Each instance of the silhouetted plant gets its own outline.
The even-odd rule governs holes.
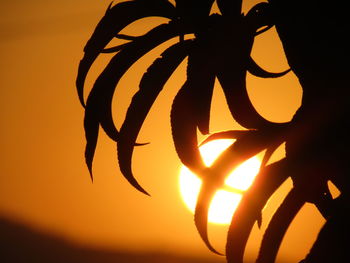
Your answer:
[[[139,191],[148,194],[138,183],[133,175],[131,167],[132,156],[138,134],[149,111],[166,82],[181,62],[187,57],[187,79],[174,98],[171,113],[172,136],[180,161],[201,177],[203,181],[195,211],[195,223],[201,237],[211,251],[218,253],[210,244],[207,233],[207,217],[209,204],[216,191],[221,187],[228,172],[244,161],[262,151],[266,150],[261,169],[251,187],[244,195],[232,219],[228,233],[226,252],[228,262],[242,262],[246,243],[255,222],[261,225],[261,211],[269,199],[285,180],[291,176],[294,185],[270,221],[263,238],[257,262],[265,263],[274,262],[282,239],[288,227],[306,201],[315,204],[327,221],[305,262],[323,262],[326,245],[344,261],[344,256],[326,239],[337,239],[337,246],[341,243],[335,231],[336,222],[344,223],[341,210],[348,207],[347,195],[348,183],[344,175],[347,170],[344,166],[347,147],[339,146],[339,138],[329,137],[338,135],[345,141],[346,132],[340,132],[340,121],[346,114],[344,93],[339,97],[324,87],[332,82],[336,72],[331,69],[325,69],[310,49],[315,46],[313,32],[322,33],[323,28],[309,31],[307,26],[318,26],[314,19],[322,19],[327,5],[309,3],[302,7],[299,1],[282,1],[272,0],[268,3],[258,3],[245,14],[240,13],[242,2],[237,0],[216,0],[221,14],[210,14],[214,0],[177,0],[175,6],[166,0],[132,0],[109,6],[84,49],[85,54],[80,63],[76,84],[80,100],[85,109],[84,124],[87,142],[85,154],[86,162],[92,178],[92,164],[100,126],[117,145],[120,170],[126,179]],[[262,78],[280,77],[289,72],[269,73],[257,65],[250,55],[255,36],[264,32],[275,25],[284,47],[289,64],[299,79],[304,91],[303,103],[291,122],[273,123],[259,115],[249,99],[246,88],[246,72]],[[205,141],[221,138],[235,138],[235,142],[209,167],[205,167],[198,150],[197,129],[203,134],[209,134],[210,108],[215,78],[219,80],[232,116],[245,130],[236,130],[213,133]],[[129,68],[139,59],[154,48],[177,36],[178,42],[170,46],[153,63],[143,75],[139,85],[139,89],[133,97],[121,128],[117,129],[113,121],[111,108],[113,95],[117,84]],[[157,26],[142,36],[131,36],[120,34],[121,30],[134,21],[151,16],[166,17],[170,22]],[[91,66],[100,53],[116,53],[96,80],[85,104],[83,90],[86,76]],[[273,152],[286,141],[286,158],[266,166]],[[326,184],[331,180],[343,193],[334,201]],[[127,40],[127,42],[111,48],[105,48],[113,38]],[[326,55],[326,62],[338,62],[330,55]],[[332,167],[339,167],[339,172],[328,172]],[[332,20],[330,24],[339,30],[338,24]],[[330,46],[346,50],[343,45]],[[325,139],[332,140],[321,147]],[[332,124],[337,131],[329,131]],[[323,41],[328,45],[331,41]]]

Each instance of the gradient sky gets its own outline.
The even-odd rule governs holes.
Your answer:
[[[47,1],[1,0],[0,5],[0,118],[1,122],[0,137],[1,154],[0,163],[0,215],[15,219],[44,230],[87,245],[135,250],[165,250],[187,253],[191,252],[211,256],[196,232],[192,216],[187,210],[180,199],[177,182],[180,163],[174,150],[171,138],[169,115],[172,100],[185,78],[184,72],[185,64],[181,65],[164,89],[148,118],[138,140],[140,142],[152,142],[147,146],[137,148],[133,161],[134,173],[143,187],[152,194],[151,198],[138,193],[123,179],[118,170],[115,145],[101,133],[94,163],[95,180],[92,184],[84,162],[85,137],[82,124],[84,112],[79,103],[74,85],[79,61],[83,54],[83,47],[111,0],[75,0]],[[294,75],[290,73],[283,78],[271,80],[262,80],[248,76],[249,93],[256,108],[265,117],[276,122],[289,121],[301,103],[301,89]],[[283,243],[279,258],[286,257],[294,261],[301,259],[310,247],[323,221],[312,206],[306,205],[292,226]],[[166,46],[162,46],[138,62],[118,86],[114,106],[116,122],[119,126],[143,72]],[[273,29],[256,39],[252,56],[264,68],[271,71],[281,71],[288,67],[277,34]],[[214,98],[211,127],[211,131],[238,128],[229,115],[218,84]],[[211,225],[210,237],[215,245],[222,250],[225,242],[226,227]],[[97,62],[87,80],[88,90],[108,59],[109,55],[103,55]],[[127,29],[132,33],[143,32],[156,23],[160,23],[160,19],[148,19]],[[292,183],[288,182],[269,204],[264,219],[268,219],[285,192]],[[256,254],[261,231],[255,229],[247,250]],[[245,9],[252,5],[255,1],[245,1]],[[282,158],[283,148],[276,157]]]

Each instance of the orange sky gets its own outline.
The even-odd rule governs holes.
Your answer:
[[[0,164],[0,216],[19,219],[28,224],[85,244],[117,248],[165,250],[187,253],[193,251],[211,256],[196,232],[192,217],[180,200],[177,182],[179,164],[171,139],[169,115],[172,100],[185,77],[183,64],[169,81],[146,121],[138,141],[143,142],[151,141],[150,145],[137,148],[133,161],[135,174],[139,181],[151,194],[151,198],[138,193],[123,179],[118,170],[114,143],[101,134],[94,163],[95,181],[91,183],[84,161],[85,138],[82,124],[83,110],[78,101],[74,85],[77,68],[85,43],[111,0],[17,1],[2,0],[0,4],[0,53],[0,118],[1,122],[0,137],[1,153]],[[258,111],[265,117],[274,121],[286,121],[291,119],[301,100],[301,90],[294,75],[290,73],[281,79],[263,80],[248,76],[249,94]],[[286,257],[294,261],[301,259],[308,249],[323,221],[312,206],[306,206],[293,224],[282,246],[280,258]],[[253,55],[258,64],[271,71],[285,70],[288,66],[284,57],[281,45],[273,29],[256,39]],[[119,99],[115,102],[116,124],[120,124],[132,95],[136,91],[141,75],[165,46],[139,61],[120,84],[116,95]],[[217,130],[237,128],[229,116],[221,91],[218,86],[215,93],[212,115],[211,130]],[[214,244],[223,249],[226,228],[222,226],[210,226],[210,234]],[[98,60],[86,82],[89,88],[108,58],[105,54]],[[255,231],[248,250],[255,254],[261,232]],[[141,31],[152,23],[160,23],[155,19],[149,19],[128,30]],[[280,197],[276,196],[266,214],[267,219]],[[246,8],[258,1],[246,1]]]

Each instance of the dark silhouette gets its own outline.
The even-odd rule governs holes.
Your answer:
[[[25,224],[5,217],[0,216],[0,262],[5,263],[165,263],[222,263],[223,259],[211,260],[204,257],[194,256],[189,256],[159,251],[137,252],[137,250],[143,248],[135,248],[135,252],[119,250],[105,249],[86,246],[65,240],[61,237],[41,231],[33,227],[29,227]]]
[[[209,14],[214,0],[178,0],[175,7],[166,0],[133,0],[109,6],[84,49],[85,54],[79,65],[77,87],[80,100],[85,108],[84,124],[87,142],[85,156],[92,177],[92,164],[100,125],[111,139],[117,142],[119,164],[122,174],[139,191],[148,194],[138,183],[132,174],[131,163],[133,148],[138,145],[136,139],[145,118],[165,83],[180,63],[187,57],[188,61],[186,81],[174,99],[171,112],[172,134],[176,150],[181,161],[200,176],[203,181],[195,212],[195,223],[201,237],[211,251],[218,253],[210,244],[207,233],[207,214],[209,204],[217,189],[221,187],[228,172],[245,160],[266,149],[261,169],[252,186],[245,194],[233,217],[228,233],[226,255],[229,263],[243,262],[244,249],[254,223],[261,224],[261,211],[271,196],[288,177],[293,179],[293,187],[273,216],[264,234],[257,262],[264,263],[274,262],[282,239],[288,227],[305,202],[313,203],[327,221],[320,233],[312,249],[303,262],[350,262],[345,239],[349,234],[346,213],[349,207],[349,181],[347,160],[349,145],[347,134],[348,114],[348,66],[347,13],[341,3],[336,6],[328,1],[274,0],[256,5],[246,14],[241,13],[241,0],[216,0],[221,14]],[[247,72],[262,78],[279,77],[290,72],[270,73],[259,67],[250,56],[255,36],[264,32],[273,26],[276,27],[291,69],[297,76],[303,89],[302,105],[298,110],[292,121],[285,123],[272,123],[258,114],[248,97],[245,80]],[[203,134],[209,134],[210,105],[215,77],[219,80],[232,116],[245,130],[236,130],[213,133],[207,137],[207,141],[219,138],[233,138],[237,140],[209,167],[204,166],[198,150],[197,129]],[[134,95],[121,128],[117,130],[113,122],[111,110],[112,97],[119,80],[138,59],[155,47],[178,35],[179,41],[170,47],[150,66],[140,82],[139,91]],[[117,52],[95,82],[85,105],[83,94],[84,81],[90,67],[98,55],[105,52]],[[134,21],[147,16],[161,16],[169,19],[168,23],[158,26],[141,36],[128,36],[119,34],[122,29]],[[286,158],[266,166],[273,152],[286,141]],[[342,192],[338,198],[333,199],[328,188],[329,180]],[[113,37],[129,41],[116,47],[104,48]],[[184,37],[191,32],[195,37]]]

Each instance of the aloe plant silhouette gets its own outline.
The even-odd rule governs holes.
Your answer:
[[[111,139],[117,143],[119,166],[124,177],[139,191],[149,194],[137,181],[132,172],[132,156],[138,134],[147,115],[166,82],[181,62],[187,58],[187,79],[174,98],[170,115],[173,139],[176,151],[182,163],[200,176],[203,182],[195,210],[195,224],[202,239],[211,251],[220,254],[210,243],[207,231],[207,217],[209,205],[216,191],[221,187],[228,172],[245,160],[266,149],[262,166],[252,186],[244,195],[232,219],[228,233],[226,251],[227,261],[233,263],[243,262],[244,249],[255,221],[261,226],[261,211],[269,199],[285,180],[291,176],[294,185],[273,216],[264,234],[257,262],[265,263],[274,262],[282,239],[288,227],[305,202],[313,202],[327,221],[305,262],[328,262],[330,255],[345,262],[345,248],[337,231],[340,225],[346,226],[344,210],[348,208],[348,182],[346,162],[348,140],[342,121],[347,115],[345,79],[347,74],[339,75],[339,70],[346,73],[349,69],[327,66],[323,63],[339,65],[342,53],[346,54],[347,46],[343,43],[346,30],[332,13],[333,17],[327,16],[329,4],[313,1],[304,4],[300,1],[287,1],[273,0],[255,5],[244,15],[241,10],[242,0],[216,0],[221,14],[210,14],[214,0],[175,0],[175,6],[167,0],[131,0],[110,5],[84,48],[85,53],[79,65],[76,85],[80,101],[85,108],[84,124],[87,141],[85,155],[88,168],[92,178],[92,165],[100,126]],[[282,123],[271,122],[259,115],[249,99],[246,88],[246,72],[262,78],[275,78],[287,74],[290,69],[277,73],[268,72],[256,64],[250,55],[254,38],[272,27],[276,26],[292,71],[298,76],[304,91],[302,105],[291,122]],[[153,63],[142,76],[138,90],[133,97],[122,126],[118,130],[113,121],[111,108],[113,96],[118,83],[126,72],[137,60],[157,46],[178,36],[178,42],[170,46]],[[210,109],[215,78],[219,80],[232,116],[245,130],[233,130],[209,134]],[[198,150],[197,130],[208,136],[206,141],[222,138],[235,138],[235,142],[208,168],[204,164]],[[116,53],[95,82],[85,104],[83,91],[85,79],[91,66],[100,53]],[[166,17],[170,22],[157,26],[142,36],[131,36],[120,34],[123,28],[135,21],[150,16]],[[286,158],[266,166],[273,152],[286,141]],[[331,180],[343,193],[337,199],[333,199],[326,184]],[[105,48],[114,37],[128,42],[110,48]],[[322,32],[329,30],[332,40],[322,38]],[[336,57],[326,51],[333,48],[339,52]],[[326,19],[331,22],[320,28],[319,24]]]

